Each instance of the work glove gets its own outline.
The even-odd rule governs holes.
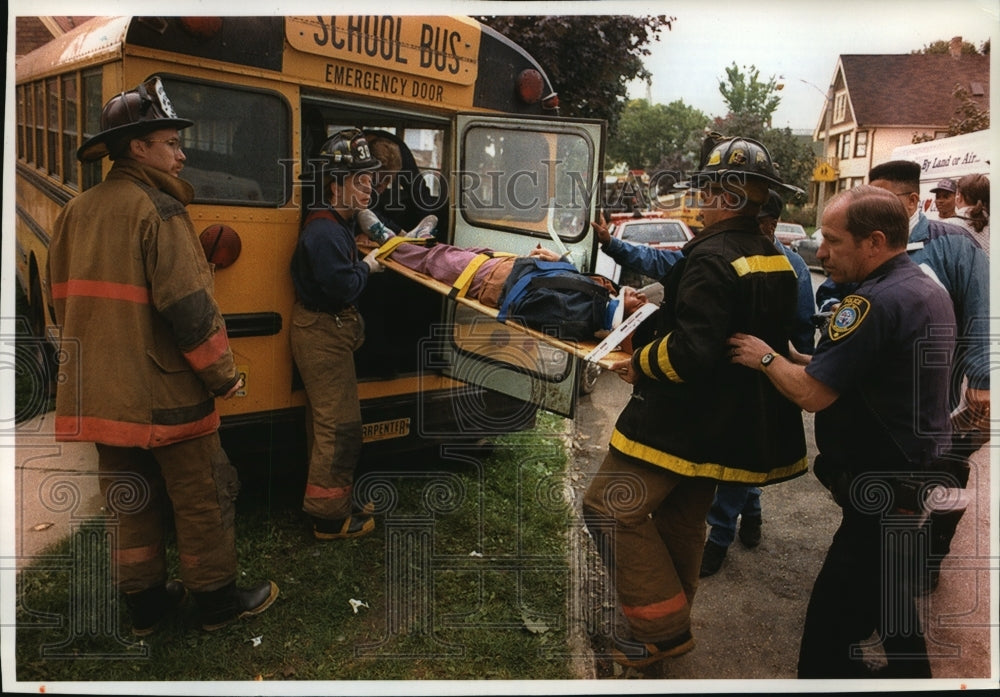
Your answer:
[[[375,257],[380,250],[376,248],[370,252],[363,258],[363,262],[369,267],[370,273],[375,273],[383,271],[384,268]]]

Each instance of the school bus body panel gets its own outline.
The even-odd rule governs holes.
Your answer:
[[[459,17],[367,16],[363,17],[288,17],[286,23],[286,39],[299,53],[289,53],[284,70],[305,82],[369,96],[389,96],[395,99],[412,99],[414,103],[429,107],[468,108],[473,104],[474,85],[478,74],[479,28],[475,23]]]
[[[69,64],[76,70],[120,59],[124,44],[125,34],[131,20],[127,17],[96,17],[88,21],[77,30],[57,38],[16,61],[16,71],[18,75],[31,75],[33,80],[61,73]]]
[[[224,430],[274,446],[287,434],[299,440],[306,399],[291,356],[289,326],[294,296],[289,267],[305,206],[314,194],[300,183],[307,147],[318,148],[317,135],[308,133],[307,108],[323,107],[327,128],[346,125],[437,133],[435,159],[421,162],[451,187],[449,205],[441,214],[440,238],[460,245],[477,244],[524,253],[548,236],[553,220],[467,222],[458,209],[458,112],[498,114],[497,126],[517,116],[547,144],[538,157],[558,157],[557,139],[546,130],[566,128],[560,120],[530,121],[545,112],[540,104],[518,101],[514,82],[526,70],[541,73],[544,97],[554,93],[540,68],[522,48],[468,17],[379,16],[317,17],[98,17],[17,62],[18,106],[19,131],[17,173],[17,275],[22,287],[41,286],[31,305],[44,307],[41,323],[51,322],[45,264],[49,235],[63,204],[104,178],[112,162],[83,165],[75,161],[75,148],[95,132],[102,104],[153,75],[160,75],[178,113],[196,124],[182,133],[186,164],[181,176],[193,184],[197,195],[188,210],[196,233],[224,224],[238,233],[242,251],[234,264],[214,271],[215,294],[226,321],[236,364],[246,377],[245,388],[231,400],[218,400]],[[457,440],[530,427],[538,404],[569,415],[573,408],[573,362],[519,338],[505,339],[502,325],[455,317],[455,304],[388,282],[388,273],[374,276],[364,314],[373,325],[357,358],[367,452],[403,450],[429,440]],[[579,207],[576,232],[560,232],[584,269],[592,255],[588,205]],[[66,75],[75,75],[77,115],[48,96],[48,107],[35,105],[44,90]],[[56,141],[45,141],[43,114],[75,122],[62,133],[59,167],[50,166]],[[601,157],[602,133],[591,148],[595,168]],[[245,135],[239,127],[256,124],[262,127]],[[394,352],[384,359],[378,350],[387,344]],[[462,370],[454,370],[455,355],[461,356]],[[551,172],[542,188],[553,188]]]
[[[46,177],[24,168],[20,175],[31,178],[36,184],[30,187],[20,186],[15,187],[16,278],[30,303],[41,303],[41,316],[44,320],[48,315],[48,276],[46,264],[48,246],[55,219],[67,199],[56,187],[49,186]],[[41,293],[41,297],[32,297],[34,289]]]

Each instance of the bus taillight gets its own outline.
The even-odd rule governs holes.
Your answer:
[[[192,17],[183,17],[179,19],[180,24],[188,33],[197,38],[203,40],[211,39],[217,35],[221,29],[223,21],[222,17],[208,17],[194,16]]]
[[[241,252],[242,246],[241,240],[237,232],[230,226],[223,224],[212,224],[205,228],[200,234],[199,238],[207,260],[218,269],[223,269],[233,264],[238,258]]]
[[[544,87],[544,80],[540,72],[534,69],[525,69],[518,75],[516,88],[519,97],[525,104],[533,104],[537,103],[541,100]]]

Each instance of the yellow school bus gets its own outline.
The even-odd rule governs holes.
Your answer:
[[[245,387],[236,398],[219,403],[226,446],[277,447],[298,436],[306,399],[289,350],[289,321],[294,298],[289,265],[306,207],[318,197],[302,177],[326,136],[348,125],[396,142],[402,155],[399,183],[388,200],[404,228],[428,214],[439,216],[438,239],[462,246],[484,246],[524,255],[539,243],[566,251],[581,270],[591,270],[597,249],[588,223],[594,215],[605,134],[603,122],[561,118],[558,98],[542,67],[522,48],[474,19],[456,16],[354,15],[302,17],[98,17],[16,61],[16,196],[17,278],[28,299],[34,334],[57,344],[46,271],[47,245],[57,214],[72,197],[101,181],[110,162],[79,163],[74,155],[81,142],[98,132],[101,107],[111,97],[158,75],[178,114],[195,124],[180,133],[187,163],[181,176],[193,185],[196,197],[187,209],[206,246],[224,225],[239,241],[235,262],[215,267],[215,290]],[[359,306],[366,323],[367,341],[356,355],[368,454],[404,450],[427,442],[469,439],[531,427],[538,406],[571,416],[575,405],[577,361],[562,351],[535,342],[388,271],[373,276]]]
[[[652,210],[660,213],[665,217],[681,220],[690,228],[695,231],[699,231],[703,226],[700,216],[697,190],[681,190],[659,195],[653,202]]]

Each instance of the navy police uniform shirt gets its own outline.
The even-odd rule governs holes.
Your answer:
[[[823,334],[806,372],[840,394],[831,406],[815,415],[816,442],[823,458],[852,472],[919,469],[930,465],[944,449],[950,435],[948,399],[949,377],[955,339],[955,321],[950,296],[905,254],[897,255],[874,271],[842,303]]]

